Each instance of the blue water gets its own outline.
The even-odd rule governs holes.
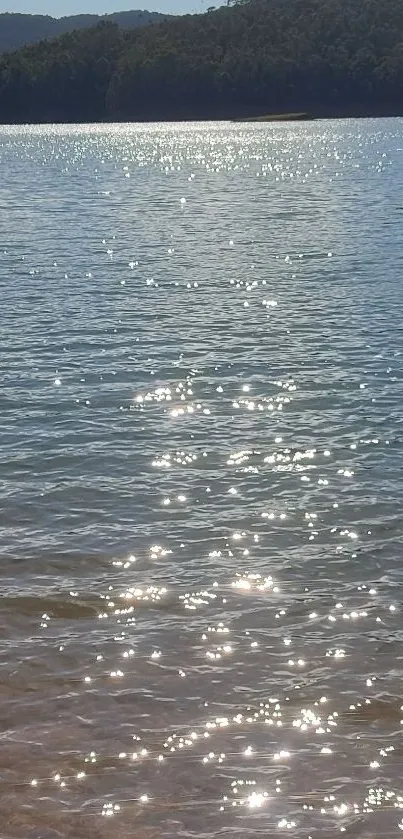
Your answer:
[[[395,119],[265,124],[193,124],[0,128],[0,539],[1,561],[0,642],[0,809],[3,839],[126,839],[295,837],[398,837],[403,829],[401,763],[402,522],[403,180],[403,121]]]

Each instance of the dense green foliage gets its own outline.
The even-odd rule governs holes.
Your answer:
[[[403,2],[397,0],[317,0],[252,0],[200,15],[186,16],[127,32],[109,24],[63,36],[0,58],[0,117],[2,121],[29,121],[190,118],[243,116],[267,112],[307,111],[313,114],[403,113]]]
[[[65,17],[58,19],[49,16],[12,13],[0,14],[0,52],[16,50],[26,45],[32,44],[44,39],[57,37],[59,35],[79,29],[89,28],[97,25],[101,20],[115,23],[124,28],[139,27],[163,20],[166,16],[160,13],[136,10],[125,12],[120,12],[101,17],[97,15],[85,14]]]

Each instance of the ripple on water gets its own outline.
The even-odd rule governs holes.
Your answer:
[[[270,125],[223,124],[2,128],[0,139],[4,213],[0,259],[2,354],[0,467],[2,576],[1,627],[2,704],[1,805],[5,837],[80,838],[119,837],[237,836],[352,837],[397,837],[403,828],[403,794],[400,769],[403,714],[400,679],[401,609],[401,374],[400,192],[401,119]]]

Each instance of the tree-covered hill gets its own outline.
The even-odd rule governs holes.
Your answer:
[[[90,28],[98,24],[102,20],[113,22],[124,28],[139,27],[163,20],[166,16],[160,13],[137,10],[125,12],[120,12],[105,16],[87,14],[64,17],[57,19],[50,16],[13,13],[6,13],[0,14],[0,52],[16,50],[26,45],[32,44],[44,39],[57,37],[59,35],[78,29]]]
[[[0,58],[0,118],[2,122],[125,120],[236,117],[268,112],[307,111],[315,115],[370,113],[403,113],[403,0],[297,0],[252,0],[200,15],[185,16],[140,29],[124,31],[109,23],[86,31],[77,31]]]

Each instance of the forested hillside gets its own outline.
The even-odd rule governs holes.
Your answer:
[[[116,13],[106,16],[90,15],[78,15],[65,17],[57,19],[50,16],[12,13],[0,14],[0,52],[16,50],[26,45],[35,43],[43,39],[50,38],[78,29],[89,28],[98,24],[101,20],[113,22],[124,28],[139,27],[162,20],[166,17],[161,13],[138,10]]]
[[[109,24],[63,36],[0,58],[0,118],[3,122],[124,120],[232,117],[279,111],[307,111],[315,115],[370,113],[403,113],[403,0],[284,0],[251,0],[245,3],[199,15],[186,16],[127,32]]]

